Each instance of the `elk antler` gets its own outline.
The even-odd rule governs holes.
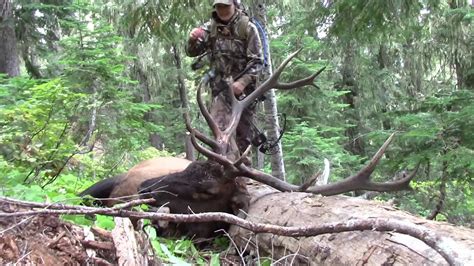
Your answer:
[[[303,191],[317,194],[328,195],[334,195],[356,190],[387,191],[394,191],[408,188],[409,183],[416,173],[418,167],[409,175],[403,179],[387,183],[378,183],[370,181],[370,176],[393,138],[394,134],[389,137],[366,166],[356,174],[341,181],[336,183],[319,186],[311,186],[309,183],[304,186],[297,186],[286,182],[256,169],[245,166],[240,158],[233,162],[227,158],[225,152],[230,143],[231,136],[235,132],[243,110],[266,92],[272,88],[288,90],[308,85],[312,85],[317,87],[314,83],[315,78],[326,68],[321,69],[312,75],[302,79],[289,83],[281,83],[278,81],[281,74],[290,61],[301,51],[301,49],[288,56],[269,78],[244,99],[239,101],[234,97],[230,97],[231,101],[232,113],[230,121],[226,128],[222,131],[214,120],[205,106],[201,97],[201,87],[198,88],[197,99],[200,110],[204,117],[216,140],[210,139],[192,127],[187,115],[186,120],[187,127],[191,134],[193,144],[198,151],[211,160],[215,160],[224,166],[228,175],[233,176],[245,176],[270,186],[281,191]],[[196,139],[197,138],[211,147],[213,151],[209,150],[198,143]],[[228,91],[229,95],[234,95],[229,85]]]
[[[387,191],[396,191],[409,188],[409,183],[414,177],[418,169],[419,163],[416,167],[410,174],[400,180],[384,183],[379,183],[370,181],[370,177],[376,166],[396,133],[393,133],[385,142],[365,167],[356,174],[341,181],[330,184],[318,186],[311,186],[307,189],[302,187],[290,184],[270,175],[255,169],[246,167],[244,164],[237,167],[241,175],[246,176],[260,182],[268,185],[280,191],[294,191],[307,192],[324,195],[334,195],[356,190],[365,190],[386,192]]]
[[[201,133],[195,130],[196,135],[200,140],[209,145],[218,153],[223,153],[230,141],[230,138],[235,131],[240,120],[243,110],[249,106],[270,89],[274,88],[286,90],[292,89],[308,85],[312,85],[317,87],[314,83],[314,81],[319,74],[326,68],[324,67],[312,75],[308,77],[289,83],[280,83],[278,80],[281,74],[287,65],[302,49],[300,49],[289,55],[268,79],[254,90],[254,91],[242,100],[238,100],[234,97],[229,97],[231,100],[231,108],[232,112],[230,121],[223,132],[218,126],[203,103],[201,92],[201,86],[198,87],[197,100],[200,110],[204,117],[215,138],[215,141],[203,137]],[[232,88],[228,85],[228,91],[229,95],[234,95]],[[187,122],[189,132],[191,127],[188,119]],[[220,145],[220,148],[215,147]]]

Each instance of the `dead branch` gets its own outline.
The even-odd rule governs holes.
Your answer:
[[[385,232],[395,232],[408,235],[422,241],[430,247],[437,251],[450,265],[457,265],[463,263],[457,259],[460,257],[455,249],[455,243],[452,239],[442,236],[437,235],[434,231],[423,226],[404,221],[382,218],[370,218],[323,224],[316,226],[290,227],[259,223],[254,223],[226,213],[217,213],[181,214],[155,213],[132,211],[116,208],[98,208],[66,205],[62,204],[40,204],[1,197],[0,202],[12,203],[16,201],[19,205],[37,208],[41,205],[48,205],[49,209],[43,209],[19,212],[8,213],[0,212],[0,218],[6,218],[41,215],[69,215],[100,214],[109,216],[142,219],[158,220],[181,223],[195,223],[219,221],[236,225],[246,229],[255,233],[269,233],[283,236],[300,237],[306,237],[315,236],[323,234],[367,230]]]
[[[108,231],[99,227],[93,226],[89,229],[93,232],[93,234],[98,236],[103,239],[111,239],[112,237],[111,233]]]
[[[24,201],[6,197],[0,197],[0,202],[3,202],[13,204],[20,206],[36,208],[52,209],[65,210],[74,210],[78,209],[83,210],[91,208],[92,209],[98,209],[84,206],[69,205],[58,203],[44,203],[32,202]],[[111,209],[124,209],[136,206],[143,204],[150,204],[156,201],[153,199],[141,199],[137,200],[133,200],[122,204],[118,204]],[[115,200],[123,198],[131,198],[129,197],[121,197],[119,198],[103,198],[109,200]]]
[[[84,240],[80,242],[84,247],[89,248],[96,249],[109,250],[113,250],[114,248],[113,243],[111,242],[104,242],[88,240]]]

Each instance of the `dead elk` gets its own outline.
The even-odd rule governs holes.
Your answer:
[[[141,198],[147,198],[151,195],[157,203],[149,204],[159,208],[164,207],[168,208],[170,213],[185,214],[212,212],[221,212],[235,214],[237,215],[240,211],[247,211],[250,198],[243,182],[234,176],[229,176],[222,165],[211,160],[194,162],[187,167],[184,171],[149,180],[143,182],[139,190],[142,194]],[[169,237],[176,237],[185,236],[201,238],[207,238],[219,234],[219,230],[226,229],[230,226],[222,222],[209,222],[205,223],[166,223],[165,227],[159,226],[157,231],[159,235]]]
[[[126,173],[100,181],[79,194],[83,197],[88,195],[94,198],[97,203],[102,206],[111,207],[116,204],[136,199],[139,193],[141,198],[154,198],[157,202],[151,205],[159,209],[165,207],[172,213],[183,214],[209,212],[222,212],[236,214],[241,210],[246,211],[248,206],[249,196],[242,181],[231,176],[225,176],[223,166],[211,160],[203,162],[192,162],[188,160],[171,157],[162,157],[144,161],[135,166]],[[228,228],[229,224],[216,222],[205,223],[185,224],[166,223],[165,227],[156,222],[152,222],[158,229],[158,235],[172,237],[184,236],[206,238],[216,235],[216,230]],[[137,221],[132,218],[132,223],[137,227]]]
[[[244,109],[271,88],[284,89],[291,89],[306,85],[313,85],[314,79],[321,73],[323,69],[304,79],[288,83],[280,83],[278,79],[283,70],[289,62],[298,52],[296,52],[286,59],[270,78],[261,85],[252,93],[242,100],[236,100],[230,87],[226,92],[231,100],[231,116],[227,125],[222,126],[217,124],[206,108],[201,97],[201,87],[198,88],[197,99],[200,110],[213,134],[213,138],[208,137],[192,127],[188,114],[185,114],[185,121],[188,130],[191,134],[194,147],[209,159],[205,162],[194,162],[182,172],[177,173],[145,181],[140,188],[140,193],[149,193],[156,200],[155,207],[165,206],[169,208],[170,213],[182,213],[224,212],[237,214],[241,209],[245,212],[249,203],[249,196],[244,183],[240,181],[242,177],[247,177],[268,185],[282,191],[292,191],[307,192],[316,194],[331,195],[357,190],[393,191],[406,188],[413,177],[414,173],[401,180],[389,183],[376,183],[369,180],[371,175],[393,137],[393,135],[385,142],[367,166],[362,169],[359,173],[340,182],[323,186],[318,186],[308,182],[301,186],[290,184],[263,172],[249,167],[243,163],[244,156],[235,159],[235,154],[239,153],[233,141],[238,122]],[[167,236],[173,235],[177,236],[184,235],[202,237],[212,236],[216,229],[225,229],[228,225],[217,222],[212,223],[168,224],[167,228],[162,228],[161,234]],[[201,145],[197,140],[207,144],[210,149]]]

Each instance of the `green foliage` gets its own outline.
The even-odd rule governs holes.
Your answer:
[[[352,125],[344,123],[343,118],[348,106],[341,101],[341,97],[349,92],[345,91],[335,91],[329,78],[324,71],[316,81],[319,88],[307,87],[291,91],[277,93],[278,99],[279,111],[285,113],[288,118],[286,131],[282,140],[288,180],[295,183],[300,183],[323,168],[323,158],[329,159],[332,165],[332,180],[335,181],[347,176],[360,167],[360,157],[349,154],[344,148],[344,144],[350,141],[344,134],[345,130]],[[326,66],[327,71],[331,71],[333,67],[322,60],[315,61],[322,52],[321,42],[315,41],[313,37],[296,33],[288,33],[271,42],[272,52],[275,54],[284,55],[300,45],[305,47],[297,61],[296,59],[282,77],[286,80],[295,80],[309,75]]]
[[[107,230],[111,230],[115,227],[115,223],[114,222],[113,217],[101,215],[96,215],[95,225],[99,227]]]
[[[310,126],[305,122],[296,125],[289,131],[285,135],[284,141],[285,159],[288,171],[288,181],[301,184],[308,178],[324,167],[323,161],[326,157],[332,164],[331,182],[334,182],[350,174],[347,172],[351,165],[358,166],[358,157],[351,155],[340,146],[342,136],[341,135],[340,129],[334,128],[333,129],[326,127]]]
[[[213,248],[210,250],[206,249],[198,250],[192,240],[184,238],[180,239],[168,239],[156,236],[156,230],[150,226],[146,226],[144,229],[150,238],[153,247],[156,253],[163,262],[175,265],[220,265],[219,252],[225,249],[229,246],[229,239],[222,237],[218,237],[214,239]],[[145,223],[149,223],[149,221],[145,221]]]
[[[122,52],[121,45],[122,39],[115,34],[109,25],[105,25],[98,23],[95,30],[63,40],[65,48],[71,52],[64,55],[60,62],[70,82],[74,85],[74,89],[86,90],[89,95],[89,109],[94,108],[99,112],[97,116],[97,135],[100,135],[104,145],[110,140],[110,145],[115,146],[117,151],[130,150],[145,145],[144,135],[148,132],[161,132],[163,128],[144,121],[143,117],[148,111],[161,108],[160,104],[147,104],[134,101],[133,89],[136,83],[126,77],[124,71],[124,63],[131,59]],[[84,124],[91,122],[83,119],[78,122]],[[84,118],[90,119],[90,115],[85,115]],[[118,138],[126,134],[127,138]],[[81,49],[76,49],[79,42]]]
[[[0,83],[0,93],[5,96],[0,100],[1,110],[1,134],[0,138],[2,155],[13,166],[23,168],[25,172],[24,180],[38,182],[55,180],[59,172],[75,165],[86,166],[85,171],[81,171],[83,175],[90,176],[110,174],[110,169],[125,154],[136,151],[148,146],[147,135],[151,132],[159,133],[164,131],[164,127],[145,121],[143,118],[148,112],[161,109],[161,104],[136,102],[133,89],[137,85],[126,76],[125,63],[133,58],[125,55],[122,48],[122,38],[116,34],[112,28],[102,20],[98,19],[85,28],[80,24],[71,25],[76,31],[60,40],[62,52],[53,57],[60,59],[44,66],[51,73],[61,73],[60,77],[47,80],[33,80],[23,77],[12,79],[1,78]],[[87,12],[95,10],[89,6],[84,6],[78,9],[78,15],[84,19]],[[105,152],[99,154],[88,152],[94,145],[99,145]],[[119,165],[119,171],[131,165]],[[142,158],[130,160],[135,163]]]
[[[185,240],[178,240],[160,239],[164,242],[162,244],[157,240],[151,242],[153,246],[157,252],[158,256],[166,262],[168,263],[184,265],[190,265],[187,259],[195,257],[198,253],[192,242],[189,240],[183,239]]]
[[[151,243],[157,254],[164,263],[169,263],[175,265],[220,265],[219,253],[207,251],[198,251],[191,239],[168,239],[157,237],[153,229],[148,230],[148,234],[151,238]],[[217,246],[219,248],[219,243],[223,243],[220,237],[215,240],[218,241]]]
[[[53,174],[60,165],[61,161],[66,159],[76,148],[72,136],[66,134],[71,125],[67,118],[74,115],[85,98],[85,94],[72,92],[60,79],[56,79],[37,84],[29,83],[18,91],[10,85],[17,82],[0,84],[6,88],[16,104],[5,103],[0,112],[0,124],[3,125],[1,129],[0,142],[2,143],[3,155],[17,167],[27,167],[31,166],[35,169],[42,170],[44,175]]]
[[[22,183],[25,173],[20,170],[10,170],[6,162],[1,160],[0,161],[0,182],[3,186],[0,190],[0,195],[3,196],[10,197],[22,200],[43,203],[51,203],[78,204],[82,201],[76,196],[78,189],[81,185],[76,176],[70,174],[64,175],[56,182],[46,189],[34,184],[26,185]],[[71,221],[77,224],[87,225],[91,226],[91,221],[86,219],[82,216],[72,215],[62,215],[61,218],[65,220]]]
[[[321,158],[328,156],[338,177],[345,176],[361,166],[362,161],[347,151],[347,144],[361,139],[365,150],[362,155],[367,158],[373,154],[390,132],[399,131],[373,178],[380,181],[386,181],[399,171],[412,169],[420,161],[421,168],[414,182],[415,191],[382,196],[386,199],[396,197],[401,207],[422,215],[429,214],[442,196],[440,190],[444,185],[446,192],[442,214],[437,218],[470,225],[474,213],[469,198],[472,194],[473,133],[473,59],[472,8],[464,1],[354,1],[346,0],[333,3],[307,2],[296,2],[290,6],[276,4],[283,12],[268,11],[276,22],[270,30],[275,38],[271,41],[272,57],[277,63],[291,51],[304,46],[301,58],[305,63],[295,60],[285,76],[286,81],[305,76],[319,67],[310,60],[317,60],[328,65],[327,69],[316,82],[321,87],[320,91],[308,88],[278,94],[279,110],[291,118],[283,141],[286,166],[289,176],[299,182],[320,168]],[[348,138],[350,131],[357,133]],[[341,158],[341,168],[337,158]]]
[[[407,196],[418,200],[410,202],[413,204],[403,203],[408,208],[413,209],[415,204],[423,203],[417,207],[419,213],[426,213],[426,206],[434,207],[433,201],[440,197],[438,188],[442,183],[441,176],[449,177],[445,183],[447,196],[444,202],[447,213],[443,213],[445,219],[458,222],[468,222],[474,215],[471,203],[472,188],[474,184],[474,152],[473,137],[474,122],[470,118],[474,113],[473,91],[454,91],[454,92],[442,95],[433,95],[421,103],[419,112],[412,113],[401,116],[395,120],[404,133],[401,137],[403,152],[407,158],[423,162],[423,170],[419,175],[415,188],[416,194]],[[459,206],[458,202],[466,202],[464,207]]]

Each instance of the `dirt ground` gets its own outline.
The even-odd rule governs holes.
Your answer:
[[[132,248],[128,244],[115,246],[112,233],[99,228],[86,229],[62,220],[57,216],[53,215],[13,218],[0,218],[0,265],[118,265],[124,262],[118,256],[124,252],[120,251],[128,251]],[[138,244],[141,253],[150,254],[145,257],[147,265],[161,265],[162,261],[155,255],[149,253],[144,247],[149,245],[143,234],[140,234]],[[222,252],[220,258],[221,265],[240,265],[240,258],[232,254],[226,254]],[[0,212],[9,213],[32,210],[14,205],[0,202]]]
[[[116,264],[114,247],[110,239],[106,239],[99,235],[95,235],[94,240],[85,240],[84,228],[62,221],[56,216],[49,216],[24,217],[13,219],[6,219],[0,218],[0,265],[14,264],[27,265],[85,265],[89,264],[98,265],[105,265]],[[9,204],[0,204],[0,212],[16,212],[25,210]]]

